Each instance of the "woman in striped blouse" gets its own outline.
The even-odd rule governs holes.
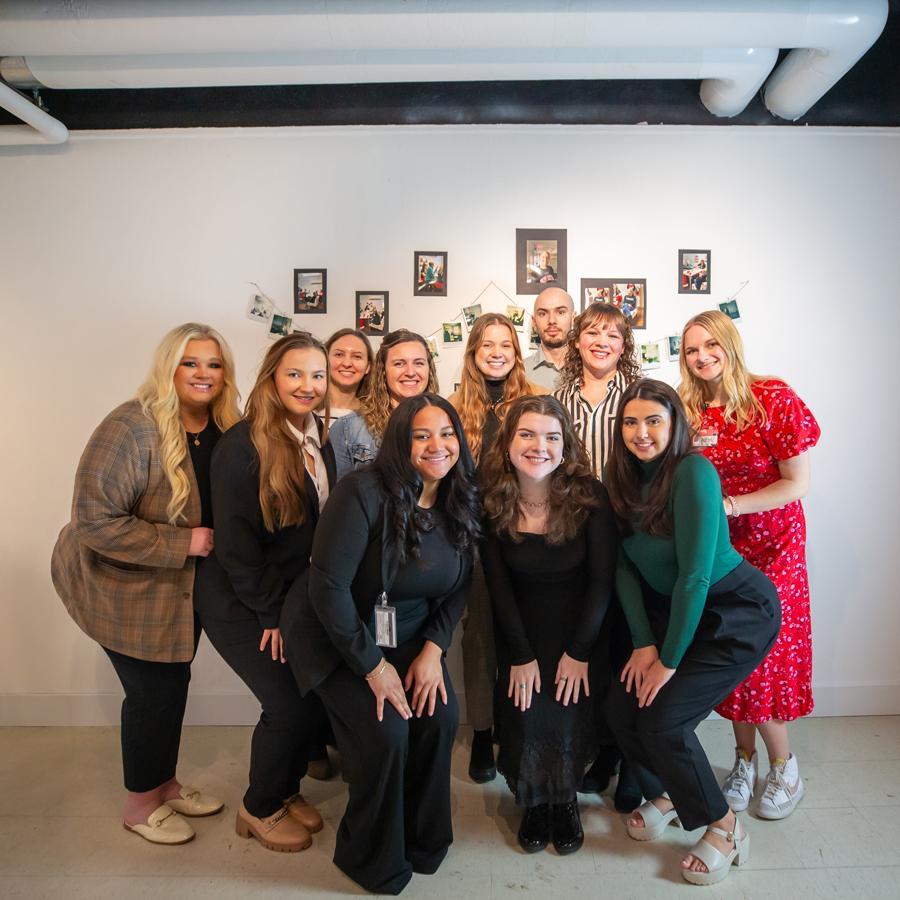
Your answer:
[[[602,480],[603,472],[613,441],[614,424],[625,388],[642,376],[631,326],[621,311],[610,303],[593,303],[575,319],[569,338],[566,359],[561,379],[562,385],[554,394],[571,417],[576,433],[585,446],[595,476]],[[594,763],[583,778],[582,791],[599,793],[605,790],[622,757],[606,721],[599,723],[600,751]],[[618,671],[624,663],[630,650],[630,641],[620,611],[615,603],[599,640],[611,643],[611,658]],[[630,813],[641,801],[641,791],[634,773],[623,758],[620,768],[614,801],[617,810]]]

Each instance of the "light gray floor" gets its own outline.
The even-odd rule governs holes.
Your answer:
[[[455,845],[435,876],[414,876],[404,898],[572,897],[635,898],[791,898],[900,898],[900,717],[808,719],[793,726],[794,745],[807,786],[807,796],[791,818],[776,824],[745,816],[752,841],[752,860],[718,887],[702,888],[683,884],[678,869],[680,854],[701,835],[673,829],[657,844],[639,844],[629,839],[609,797],[582,798],[586,843],[576,855],[562,859],[550,851],[527,857],[516,847],[517,810],[501,780],[479,787],[466,779],[469,730],[460,737],[453,763]],[[194,821],[197,839],[184,847],[159,848],[122,829],[118,730],[107,728],[0,728],[0,898],[216,898],[275,898],[360,896],[362,892],[331,865],[334,836],[345,802],[345,787],[338,777],[327,783],[305,781],[304,791],[325,817],[326,825],[311,849],[300,854],[277,854],[235,836],[232,817],[245,785],[250,730],[245,728],[186,728],[179,772],[182,781],[202,786],[227,800],[224,814]],[[729,725],[721,720],[703,724],[701,736],[715,766],[724,771],[733,758]]]

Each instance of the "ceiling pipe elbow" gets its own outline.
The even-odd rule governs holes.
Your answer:
[[[64,124],[48,114],[22,94],[0,81],[0,106],[24,122],[26,126],[0,126],[0,145],[60,144],[67,142],[69,132]]]

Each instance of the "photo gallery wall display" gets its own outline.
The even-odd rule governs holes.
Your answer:
[[[327,314],[327,270],[323,268],[302,268],[294,270],[293,288],[294,306],[294,314]]]
[[[448,255],[447,251],[425,251],[414,251],[414,287],[413,292],[416,297],[447,297],[447,275]]]
[[[679,266],[678,279],[678,294],[691,294],[708,295],[711,291],[711,250],[698,250],[680,249],[678,253]]]
[[[647,287],[645,278],[581,278],[581,313],[592,303],[607,303],[619,309],[635,330],[647,329]]]
[[[543,229],[516,229],[516,294],[538,294],[548,286],[555,286],[567,290],[567,229]]]
[[[356,291],[356,327],[366,335],[380,337],[388,332],[389,298],[389,291]]]

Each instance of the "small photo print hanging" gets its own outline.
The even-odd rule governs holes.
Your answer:
[[[647,370],[660,368],[661,364],[660,348],[658,342],[644,343],[640,345],[642,369]]]
[[[668,357],[669,361],[677,361],[679,357],[681,344],[681,335],[675,336],[668,336],[667,341]]]
[[[463,307],[463,314],[467,328],[471,329],[477,319],[482,313],[482,307],[479,303],[474,305]]]
[[[463,330],[462,323],[458,321],[442,322],[442,340],[445,345],[460,344],[463,342]]]
[[[285,316],[275,313],[272,317],[270,328],[268,336],[270,340],[276,340],[291,333],[292,323],[291,317]]]
[[[256,294],[249,300],[246,310],[246,315],[251,321],[255,321],[261,323],[270,324],[274,311],[274,303],[262,294]]]
[[[724,313],[729,316],[732,320],[736,320],[740,319],[740,313],[736,300],[729,300],[718,304],[718,308]]]

